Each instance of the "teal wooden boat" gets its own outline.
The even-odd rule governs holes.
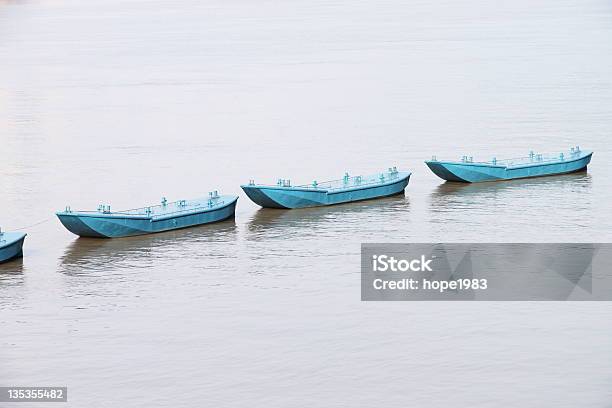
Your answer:
[[[458,182],[470,182],[468,183],[506,180],[536,177],[570,173],[585,170],[590,162],[593,154],[591,151],[583,151],[577,146],[571,148],[569,152],[551,155],[536,154],[532,152],[526,157],[511,159],[499,160],[495,158],[487,162],[475,162],[472,157],[463,156],[461,161],[440,161],[435,157],[425,163],[435,174],[444,180]]]
[[[23,233],[13,232],[0,232],[0,263],[6,262],[22,257],[23,253],[22,250],[24,241],[27,234]]]
[[[330,205],[379,198],[398,194],[402,194],[408,184],[411,172],[400,172],[394,167],[385,172],[367,176],[350,176],[347,172],[342,179],[324,182],[315,181],[307,185],[292,186],[290,180],[279,179],[276,185],[258,185],[251,179],[248,185],[240,186],[250,199],[262,207],[291,209]]]
[[[112,212],[109,205],[100,205],[97,211],[74,211],[69,207],[56,214],[61,222],[70,232],[83,237],[114,238],[148,234],[196,226],[220,221],[234,217],[238,196],[220,196],[216,191],[209,194],[207,198],[169,202],[164,197],[160,205],[146,207],[122,211]]]

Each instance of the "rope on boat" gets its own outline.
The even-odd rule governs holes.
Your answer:
[[[35,227],[36,226],[41,225],[53,219],[53,217],[48,217],[50,218],[47,218],[34,224],[26,226],[19,228],[13,229],[10,231],[18,231]]]

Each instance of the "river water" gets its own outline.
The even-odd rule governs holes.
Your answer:
[[[612,4],[604,0],[432,1],[186,1],[50,0],[46,1],[0,1],[0,224],[5,231],[29,226],[24,259],[0,266],[0,385],[67,385],[70,407],[232,406],[539,407],[611,407],[612,306],[606,302],[423,302],[360,302],[360,242],[611,242],[612,160],[609,140],[612,134]],[[117,209],[202,196],[211,190],[240,195],[235,221],[120,241],[77,239],[60,225],[52,213],[65,207],[92,209],[102,202]],[[327,208],[292,211],[261,210],[238,187],[252,178],[262,183],[290,177],[294,184],[377,172],[393,165],[414,172],[405,196]],[[423,159],[469,156],[482,159],[524,156],[529,150],[556,153],[575,145],[596,151],[588,173],[484,185],[446,185],[424,166]]]

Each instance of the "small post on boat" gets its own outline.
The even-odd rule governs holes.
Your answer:
[[[562,161],[564,160],[564,153],[560,153],[559,159]]]
[[[497,164],[497,160],[496,157],[493,157],[492,162],[493,165],[496,165]]]
[[[529,157],[532,162],[534,158],[534,156],[535,155],[532,149],[529,153]]]
[[[166,197],[162,197],[161,204],[164,207],[168,206],[167,205],[167,201]]]
[[[349,179],[349,173],[347,172],[345,172],[345,174],[343,178],[343,180],[345,184],[348,183]]]

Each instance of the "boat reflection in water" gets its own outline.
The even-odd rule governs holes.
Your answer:
[[[393,219],[397,220],[398,214],[409,212],[409,199],[401,194],[389,197],[381,198],[374,201],[366,201],[342,204],[332,206],[304,208],[291,211],[280,211],[272,209],[259,209],[246,225],[247,229],[246,239],[256,241],[263,238],[275,240],[286,240],[291,239],[328,236],[333,237],[343,236],[338,233],[354,231],[361,234],[367,232],[369,225],[380,226],[383,219]]]
[[[506,242],[521,242],[527,237],[533,240],[564,242],[571,236],[573,240],[577,239],[575,226],[590,222],[580,215],[592,208],[592,201],[581,199],[587,196],[591,189],[592,177],[585,171],[543,178],[520,179],[494,183],[479,183],[469,184],[448,182],[438,185],[431,193],[429,198],[430,226],[432,234],[437,234],[447,241],[481,242],[483,230],[495,231],[494,237],[486,238],[492,242],[511,240]],[[456,227],[448,228],[449,224]]]
[[[78,238],[69,245],[59,263],[60,272],[70,275],[89,275],[96,272],[109,273],[127,268],[166,267],[172,268],[178,259],[206,257],[223,245],[235,241],[236,231],[235,219],[231,218],[217,223],[153,234],[122,238],[118,240],[104,240],[93,238]]]
[[[0,263],[0,285],[1,285],[14,280],[17,276],[21,282],[24,268],[23,260],[22,256],[18,258],[14,258],[11,262],[4,263]]]
[[[439,201],[441,203],[447,199],[463,198],[470,197],[488,199],[502,194],[534,190],[544,194],[557,191],[562,192],[570,192],[567,190],[575,190],[579,192],[586,188],[590,188],[591,184],[591,178],[586,169],[580,171],[566,174],[536,178],[515,179],[497,183],[464,183],[446,182],[439,184],[431,195],[433,202]]]
[[[260,208],[245,225],[244,240],[245,258],[250,273],[266,276],[274,276],[289,287],[295,283],[294,278],[289,281],[283,281],[286,277],[309,277],[312,291],[318,291],[326,277],[326,271],[339,265],[348,273],[352,273],[353,262],[357,262],[361,242],[381,241],[390,234],[396,236],[409,225],[410,209],[409,199],[402,194],[373,201],[367,201],[330,206],[305,208],[288,211]]]

